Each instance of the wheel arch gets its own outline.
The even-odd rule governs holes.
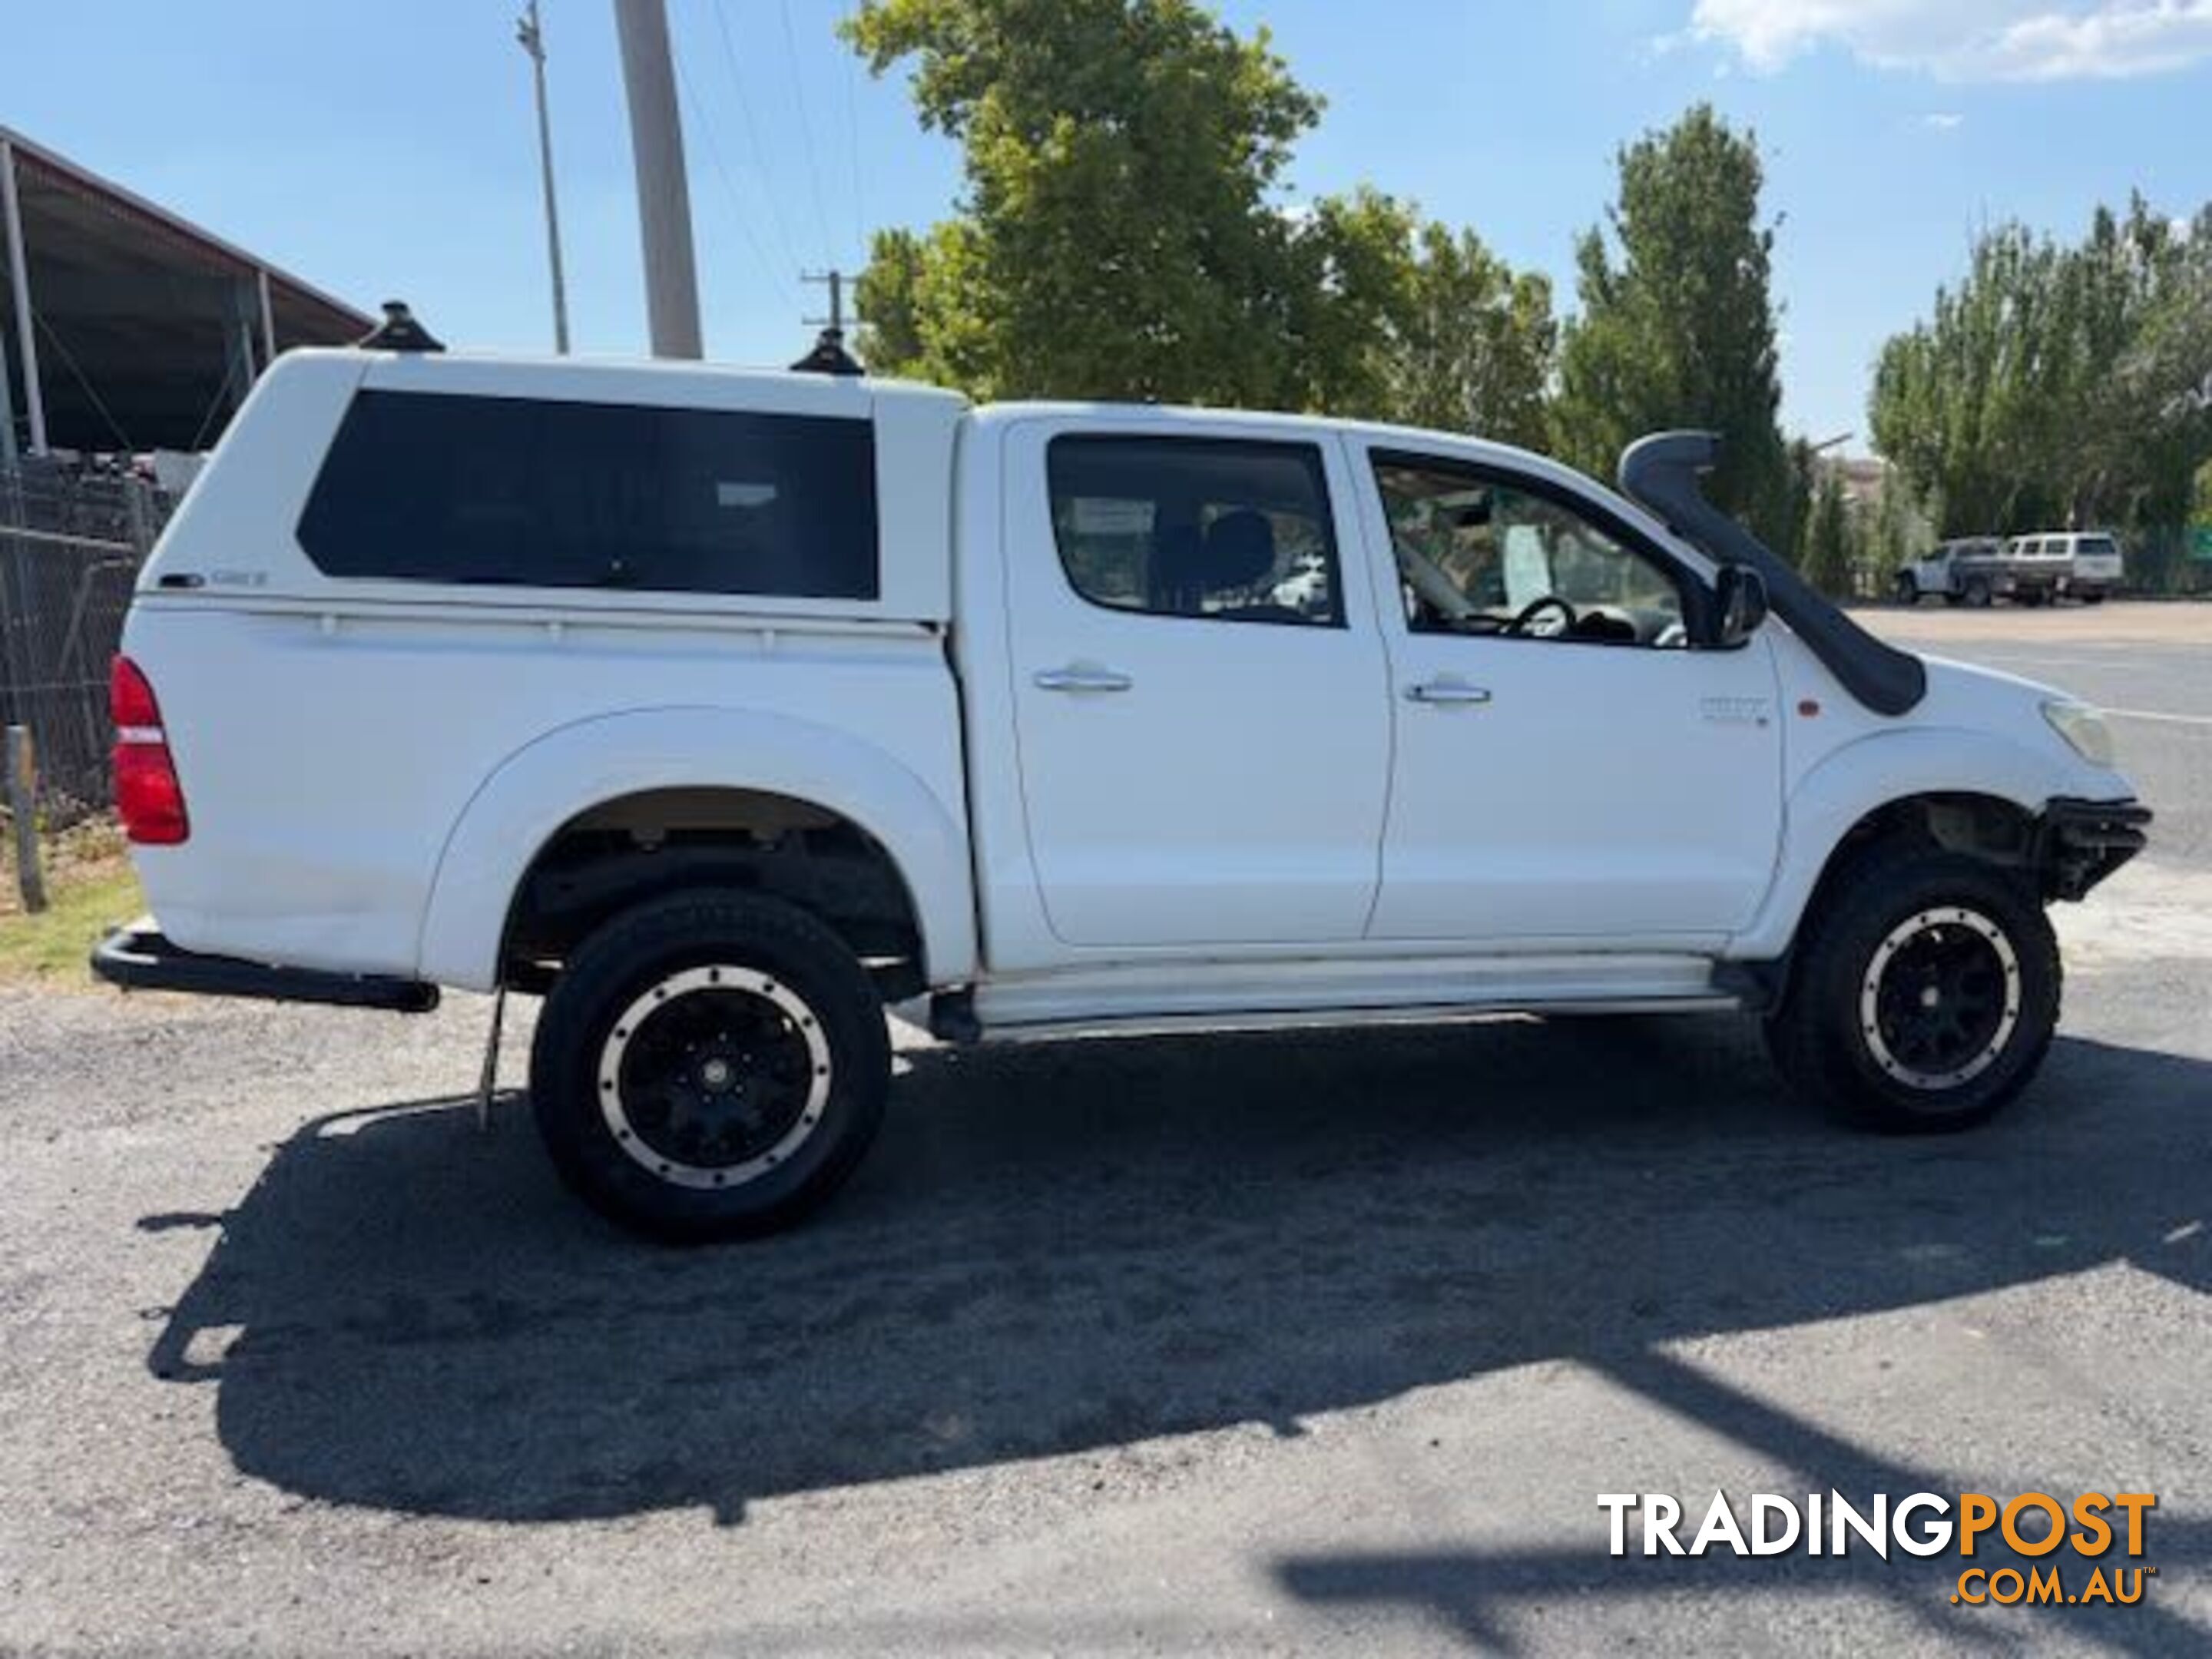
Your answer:
[[[1875,733],[1838,750],[1806,775],[1785,804],[1784,839],[1773,884],[1751,924],[1731,941],[1727,955],[1740,961],[1772,961],[1784,955],[1826,882],[1866,847],[1889,836],[1920,834],[1936,843],[2007,863],[2032,857],[2033,827],[2057,789],[2047,762],[2020,745],[1994,734],[1951,727]]]
[[[884,750],[835,728],[789,716],[709,708],[678,708],[607,715],[555,730],[512,755],[486,781],[448,833],[424,912],[417,951],[420,975],[434,982],[487,991],[499,981],[507,933],[524,880],[554,841],[580,819],[629,799],[669,793],[721,792],[778,799],[831,815],[863,832],[884,850],[908,897],[920,944],[921,974],[933,984],[965,977],[974,971],[976,945],[963,793],[955,778],[940,792]]]

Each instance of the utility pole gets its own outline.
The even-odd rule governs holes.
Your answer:
[[[846,278],[842,271],[833,269],[826,271],[801,271],[801,280],[805,283],[827,285],[830,296],[830,314],[826,317],[807,317],[801,319],[805,325],[827,327],[841,341],[844,333],[843,294]]]
[[[564,276],[555,183],[544,66],[545,59],[538,0],[530,0],[524,15],[516,23],[516,38],[532,62],[544,212],[547,232],[556,353],[567,356],[570,348]]]
[[[801,271],[802,282],[828,285],[830,313],[827,317],[802,318],[803,324],[820,326],[822,331],[809,353],[792,366],[794,371],[855,376],[864,372],[863,367],[844,349],[844,307],[843,300],[845,276],[841,271],[833,269],[823,272]]]
[[[653,356],[697,360],[702,354],[687,179],[664,0],[615,0],[615,10],[630,120]]]

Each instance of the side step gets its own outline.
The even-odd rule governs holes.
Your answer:
[[[110,931],[93,950],[89,964],[96,975],[120,988],[376,1009],[407,1013],[428,1012],[439,1006],[439,988],[417,981],[272,966],[187,951],[168,940],[149,919]]]
[[[1519,1000],[1401,1005],[1099,1015],[981,1024],[967,991],[939,994],[930,1003],[929,1031],[939,1041],[957,1045],[1057,1042],[1074,1038],[1442,1024],[1498,1018],[1741,1012],[1751,1006],[1743,996],[1717,988],[1703,994],[1549,1003]]]

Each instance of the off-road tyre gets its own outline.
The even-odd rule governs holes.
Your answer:
[[[1802,929],[1783,1000],[1765,1023],[1768,1048],[1791,1088],[1842,1120],[1885,1132],[1923,1133],[1961,1130],[1984,1121],[2016,1097],[2036,1073],[2052,1041],[2059,1014],[2063,975],[2056,938],[2037,893],[2018,874],[1972,857],[1901,842],[1869,848],[1829,881]]]
[[[738,890],[684,892],[644,903],[616,917],[586,940],[562,970],[543,1009],[532,1054],[531,1098],[538,1130],[562,1178],[588,1203],[620,1224],[665,1241],[690,1243],[765,1233],[790,1225],[822,1204],[853,1171],[880,1127],[891,1065],[883,1006],[862,964],[827,926],[790,905]]]

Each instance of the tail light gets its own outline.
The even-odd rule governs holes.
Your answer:
[[[177,845],[188,840],[189,821],[181,783],[177,773],[154,690],[143,672],[126,656],[116,657],[111,672],[111,712],[116,735],[113,754],[114,789],[117,809],[130,842],[143,845]]]

